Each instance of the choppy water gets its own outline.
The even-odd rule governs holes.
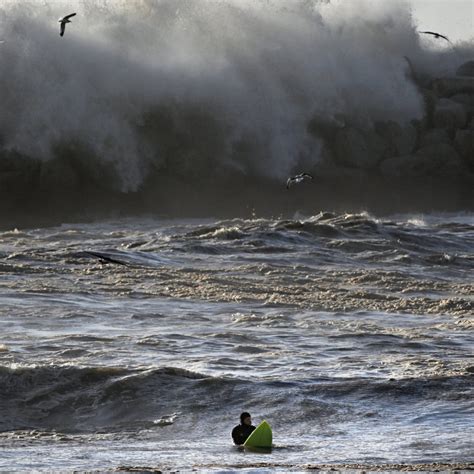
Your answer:
[[[473,459],[473,399],[474,219],[473,215],[407,216],[379,219],[366,214],[348,215],[325,214],[288,220],[131,220],[4,232],[0,233],[0,469],[111,469],[123,466],[215,470],[273,464],[272,470],[298,469],[309,463],[464,461]],[[243,409],[250,411],[257,422],[265,418],[273,425],[275,448],[271,454],[241,453],[231,446],[230,431]]]

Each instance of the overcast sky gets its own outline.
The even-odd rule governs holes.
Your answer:
[[[409,0],[413,7],[414,16],[422,30],[429,30],[438,32],[444,34],[450,38],[453,42],[461,40],[474,40],[474,0]]]
[[[400,2],[404,1],[412,5],[414,16],[420,28],[424,30],[430,30],[439,32],[448,36],[454,42],[462,40],[470,40],[474,41],[474,0],[377,0],[380,2]],[[19,0],[0,0],[0,4],[19,3]],[[122,2],[125,0],[113,0],[109,3]],[[23,2],[32,3],[28,0],[21,0]],[[37,4],[38,0],[34,0],[33,4]],[[355,0],[339,0],[350,2]],[[283,2],[291,0],[279,0]],[[46,2],[52,4],[52,0]]]

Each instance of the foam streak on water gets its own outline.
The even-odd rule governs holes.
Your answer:
[[[405,216],[377,219],[367,214],[323,214],[293,220],[127,220],[0,233],[0,468],[37,469],[111,469],[121,465],[213,469],[271,461],[274,470],[297,469],[308,463],[339,462],[383,463],[388,462],[467,461],[472,459],[472,394],[474,226],[473,215]],[[256,421],[266,418],[273,425],[276,448],[270,458],[232,451],[229,432],[243,408],[252,412]]]

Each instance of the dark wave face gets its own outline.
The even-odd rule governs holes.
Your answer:
[[[474,222],[471,214],[393,216],[381,219],[368,214],[338,214],[326,212],[308,218],[207,220],[122,220],[0,232],[0,445],[0,468],[36,469],[109,470],[118,468],[169,469],[216,471],[265,465],[271,471],[285,472],[304,469],[308,463],[365,463],[376,467],[386,463],[467,462],[472,458],[473,363],[473,324]],[[275,448],[268,459],[231,449],[230,431],[243,410],[250,411],[256,423],[266,418],[273,427]]]
[[[462,425],[463,414],[470,411],[472,377],[467,375],[381,380],[369,378],[318,378],[283,381],[262,381],[210,376],[170,367],[150,370],[129,370],[100,367],[95,368],[87,367],[49,366],[32,368],[2,369],[0,397],[7,401],[0,428],[4,432],[25,430],[58,431],[69,434],[93,433],[99,430],[114,433],[124,431],[140,431],[172,425],[178,418],[182,429],[188,429],[204,416],[212,423],[219,423],[223,411],[222,400],[226,401],[226,410],[232,409],[238,412],[243,399],[252,401],[253,410],[262,412],[276,420],[273,427],[284,430],[285,425],[304,424],[311,417],[316,417],[319,425],[340,422],[342,417],[350,417],[354,421],[365,418],[377,418],[398,412],[410,424],[420,424],[426,419],[438,417],[424,411],[423,406],[430,403],[442,407],[455,400],[458,405],[454,417],[459,417]],[[361,408],[365,404],[370,405],[373,411],[364,412]]]
[[[2,218],[60,222],[66,218],[87,218],[113,212],[130,213],[158,211],[174,215],[249,215],[246,208],[278,214],[304,208],[304,201],[344,210],[387,209],[391,212],[418,209],[472,209],[474,174],[472,159],[473,77],[456,75],[459,66],[473,57],[472,41],[449,46],[420,36],[407,4],[392,1],[382,7],[369,1],[341,2],[294,0],[290,5],[278,1],[230,0],[224,2],[175,0],[81,1],[73,6],[77,13],[62,39],[56,19],[71,8],[67,1],[35,2],[4,0],[0,10],[0,97],[3,103],[0,118],[0,212]],[[317,184],[303,195],[303,190],[278,199],[288,175],[305,170],[317,175]]]

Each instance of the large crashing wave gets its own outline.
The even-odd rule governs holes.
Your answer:
[[[424,101],[408,67],[415,64],[418,72],[433,77],[454,71],[468,51],[469,47],[428,49],[421,41],[408,5],[402,2],[353,1],[349,2],[229,0],[144,0],[116,1],[85,0],[73,8],[78,12],[61,39],[56,19],[71,11],[70,1],[16,2],[7,0],[0,9],[0,35],[6,41],[0,45],[0,148],[3,188],[22,190],[103,186],[116,193],[138,192],[153,184],[153,177],[165,176],[176,179],[247,177],[252,179],[281,180],[298,168],[317,169],[327,151],[327,136],[320,130],[352,124],[369,131],[381,122],[405,125],[424,116]]]

